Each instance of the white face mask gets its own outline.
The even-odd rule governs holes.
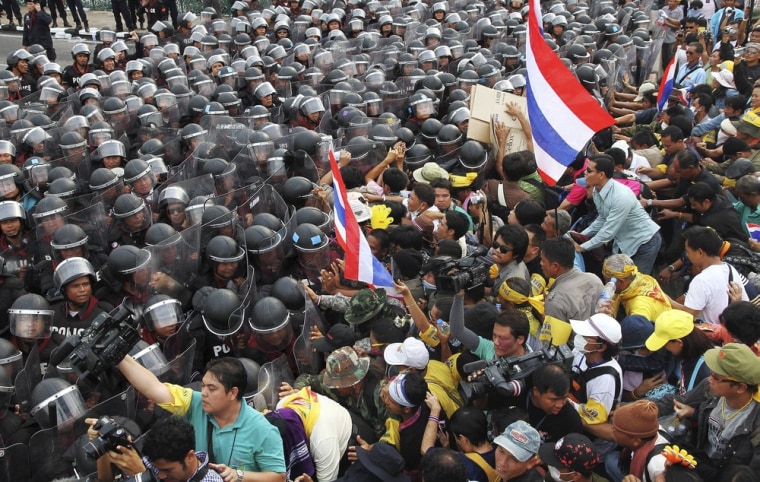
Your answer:
[[[585,348],[589,344],[584,337],[578,334],[576,334],[574,338],[574,348],[577,352],[583,354],[587,354],[591,352]]]
[[[423,287],[427,290],[434,291],[436,290],[436,285],[429,282],[423,279],[422,282]]]
[[[561,473],[558,468],[552,466],[548,466],[549,474],[551,478],[552,479],[557,482],[566,482],[561,479]],[[573,472],[567,472],[568,474]]]

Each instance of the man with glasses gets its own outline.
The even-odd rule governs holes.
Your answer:
[[[747,345],[739,343],[728,343],[722,347],[708,350],[704,356],[705,362],[712,372],[709,382],[711,397],[701,403],[698,410],[692,407],[676,401],[674,405],[677,414],[683,420],[698,417],[696,440],[699,455],[696,470],[706,480],[717,480],[720,476],[720,470],[728,464],[749,466],[757,476],[760,472],[760,457],[753,441],[760,431],[760,404],[757,400],[760,381],[760,360]]]
[[[594,187],[593,201],[598,212],[597,218],[579,234],[589,238],[581,244],[573,242],[577,252],[585,252],[601,246],[611,241],[613,253],[622,253],[631,257],[641,273],[651,274],[658,251],[662,242],[658,226],[643,208],[630,188],[612,180],[614,162],[611,157],[605,154],[592,156],[587,165],[586,178],[588,185]]]
[[[675,78],[676,86],[683,89],[688,89],[696,85],[704,84],[706,81],[706,71],[702,68],[701,61],[701,57],[703,50],[703,46],[697,42],[692,42],[687,46],[686,53],[686,63],[679,68]]]

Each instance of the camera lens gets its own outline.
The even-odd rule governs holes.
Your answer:
[[[84,447],[84,450],[87,456],[92,459],[96,460],[103,456],[108,450],[108,444],[103,438],[99,437],[88,442]]]

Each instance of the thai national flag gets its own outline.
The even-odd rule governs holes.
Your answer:
[[[348,201],[344,182],[337,163],[334,152],[330,150],[329,156],[334,188],[334,226],[337,240],[345,253],[345,263],[344,274],[345,278],[364,282],[372,286],[385,288],[390,294],[394,293],[392,276],[379,260],[375,258],[371,252],[370,247],[357,221]]]
[[[540,1],[532,1],[529,17],[528,38],[526,49],[527,65],[527,96],[528,116],[531,126],[535,154],[540,174],[547,184],[553,185],[565,173],[566,169],[595,133],[615,124],[614,120],[584,88],[546,43],[542,35]]]
[[[675,85],[676,63],[676,59],[675,55],[666,68],[661,81],[658,93],[657,103],[658,111],[662,112],[664,109],[673,90]]]
[[[755,240],[760,242],[760,224],[752,223],[747,223],[747,229],[749,233],[751,238]]]

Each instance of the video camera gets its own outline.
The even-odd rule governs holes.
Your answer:
[[[482,285],[487,281],[488,277],[489,267],[484,261],[479,258],[487,254],[488,248],[480,245],[472,254],[466,257],[456,260],[450,257],[442,257],[437,260],[443,263],[436,268],[435,273],[437,290],[444,292],[456,293],[462,289]]]
[[[56,367],[68,358],[71,367],[80,378],[87,379],[95,383],[99,382],[111,383],[110,377],[102,377],[102,375],[118,364],[140,340],[140,334],[134,325],[133,321],[139,318],[141,310],[135,308],[130,300],[126,300],[110,313],[102,313],[95,318],[90,326],[80,335],[73,335],[67,338],[51,355],[51,363]]]
[[[107,416],[103,416],[94,424],[93,429],[99,431],[99,436],[87,443],[84,447],[84,451],[89,458],[96,460],[103,456],[109,451],[115,450],[117,446],[130,447],[131,443],[128,437],[128,431],[111,418]]]
[[[464,371],[469,374],[482,370],[483,372],[470,381],[460,381],[459,391],[466,404],[494,390],[504,397],[511,397],[520,395],[525,387],[525,379],[538,367],[548,363],[557,362],[562,363],[569,369],[573,359],[573,352],[567,345],[553,346],[532,352],[519,357],[499,358],[487,361],[481,360],[469,363],[464,366]]]

